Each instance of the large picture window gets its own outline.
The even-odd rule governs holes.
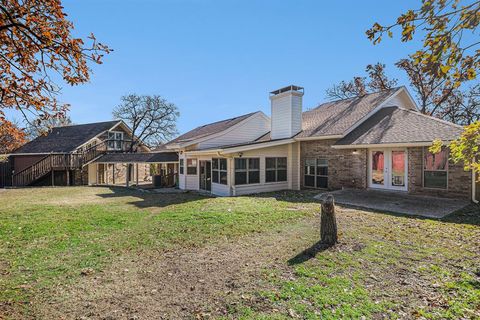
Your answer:
[[[443,189],[447,189],[448,173],[448,149],[444,148],[438,153],[434,154],[429,151],[427,147],[424,150],[424,173],[424,187],[429,188]]]
[[[260,171],[259,158],[235,158],[235,185],[251,184],[260,183]]]
[[[227,185],[227,159],[221,158],[215,158],[213,159],[212,160],[212,182],[215,183]]]
[[[266,163],[265,180],[268,184],[268,182],[276,182],[287,181],[287,157],[279,157],[277,158],[266,158]]]
[[[108,149],[111,150],[122,150],[123,134],[123,132],[109,131],[108,134]]]
[[[187,175],[197,175],[197,159],[187,159]]]
[[[308,187],[317,188],[328,188],[328,161],[325,159],[306,159],[304,166],[304,186]]]

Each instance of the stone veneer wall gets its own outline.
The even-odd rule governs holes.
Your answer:
[[[349,188],[366,188],[367,184],[367,149],[357,149],[355,154],[350,150],[333,149],[332,146],[335,140],[319,140],[317,141],[302,141],[300,146],[301,150],[301,171],[301,188],[309,188],[304,186],[304,167],[305,159],[310,158],[320,158],[328,160],[328,188],[334,190],[344,187]]]
[[[85,167],[81,169],[77,169],[73,171],[74,175],[74,184],[75,186],[88,185],[88,166],[85,166]]]
[[[462,163],[455,164],[450,161],[448,168],[448,183],[447,190],[433,189],[423,188],[423,147],[415,147],[413,148],[408,148],[408,165],[409,169],[408,174],[408,188],[410,193],[437,196],[462,198],[465,199],[471,199],[472,185],[472,175],[470,171],[464,171]]]

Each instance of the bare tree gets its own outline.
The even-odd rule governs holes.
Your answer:
[[[327,89],[326,94],[327,99],[331,100],[346,99],[364,96],[369,93],[379,91],[391,89],[397,85],[397,79],[389,79],[385,72],[385,65],[381,63],[377,63],[373,65],[367,65],[365,70],[369,77],[364,77],[356,76],[350,81],[341,81],[339,84],[335,85],[331,88]]]
[[[27,127],[25,128],[25,132],[28,140],[32,140],[41,135],[44,135],[49,132],[52,128],[57,127],[61,127],[73,124],[72,123],[71,118],[67,115],[56,115],[45,119],[38,118],[34,120],[27,123]]]
[[[124,121],[132,128],[132,137],[129,148],[130,153],[136,151],[139,142],[141,141],[151,146],[154,146],[169,139],[177,133],[176,122],[179,115],[178,109],[175,104],[169,102],[165,99],[157,95],[149,96],[145,95],[129,94],[121,98],[122,103],[113,110],[113,117]]]
[[[444,119],[458,124],[465,125],[469,125],[475,122],[480,120],[480,84],[477,84],[467,90],[468,91],[462,91],[456,90],[455,94],[450,97],[448,102],[445,108],[442,108],[442,119]]]

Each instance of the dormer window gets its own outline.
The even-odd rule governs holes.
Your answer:
[[[121,132],[113,131],[109,131],[108,134],[108,149],[111,150],[122,150],[123,134],[125,133]]]

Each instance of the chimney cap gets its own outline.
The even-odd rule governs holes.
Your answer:
[[[299,86],[291,85],[287,86],[270,92],[270,95],[277,95],[286,92],[291,91],[295,91],[299,92],[304,93],[304,88]]]

